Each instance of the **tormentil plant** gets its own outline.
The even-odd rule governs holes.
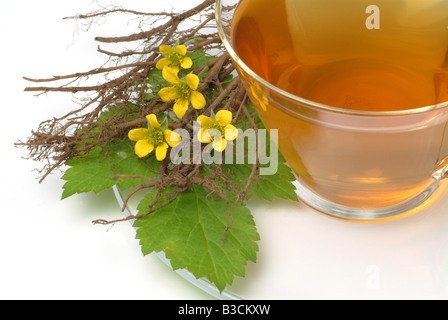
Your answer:
[[[197,141],[202,151],[209,148],[210,152],[223,153],[233,150],[232,142],[240,132],[250,129],[256,132],[264,129],[218,36],[214,19],[214,0],[207,0],[189,10],[177,13],[171,12],[144,13],[120,8],[113,8],[69,18],[91,24],[100,17],[106,18],[112,14],[125,14],[141,20],[147,30],[124,36],[95,38],[99,43],[134,43],[136,47],[119,53],[97,48],[108,57],[108,64],[89,71],[41,79],[24,78],[33,84],[58,83],[53,86],[29,86],[24,91],[41,93],[60,92],[85,95],[80,98],[81,105],[64,116],[42,122],[26,141],[16,144],[29,150],[29,159],[46,163],[40,170],[40,183],[56,169],[66,166],[62,198],[85,192],[100,192],[115,186],[129,193],[124,204],[138,191],[146,191],[135,215],[112,221],[94,220],[94,224],[109,224],[132,220],[144,254],[164,251],[174,269],[186,268],[199,278],[205,277],[221,291],[238,276],[244,276],[247,261],[256,261],[259,237],[253,217],[246,204],[253,198],[271,200],[275,198],[297,200],[293,183],[295,177],[280,155],[276,174],[263,176],[258,173],[264,164],[257,156],[255,162],[242,164],[182,162],[172,163],[170,153],[183,139],[175,130],[182,129],[190,134],[192,147]],[[101,76],[97,85],[84,85],[91,76]],[[200,122],[200,135],[193,136],[194,127]],[[220,130],[214,140],[208,129]],[[238,152],[246,152],[245,159],[250,156],[247,148]]]

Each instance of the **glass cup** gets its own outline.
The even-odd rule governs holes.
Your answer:
[[[291,93],[287,88],[287,83],[281,88],[271,83],[269,76],[264,67],[275,56],[263,55],[263,48],[252,47],[252,54],[258,55],[251,66],[239,55],[232,38],[232,19],[242,3],[257,2],[257,0],[216,0],[216,17],[219,34],[266,129],[278,129],[278,148],[297,176],[297,195],[305,203],[319,211],[341,218],[356,220],[379,220],[393,217],[414,211],[426,203],[446,178],[448,169],[448,99],[433,104],[416,107],[397,106],[397,110],[372,110],[340,107],[341,97],[330,96],[323,102]],[[324,10],[325,2],[346,6],[359,2],[346,0],[316,1],[322,10],[311,10],[311,0],[285,0],[288,5],[299,6],[300,11],[294,15],[300,26],[299,31],[312,42],[304,44],[313,59],[325,59],[325,52],[332,52],[333,56],[356,56],[358,46],[347,44],[344,54],[339,52],[342,45],[336,46],[344,32],[349,32],[353,29],[338,28],[337,21],[348,21],[353,18],[351,10]],[[408,6],[401,9],[405,12],[400,25],[401,30],[409,30],[426,41],[423,45],[431,46],[448,39],[447,22],[439,17],[433,17],[428,12],[440,13],[448,4],[445,0],[430,0],[433,6],[439,6],[439,10]],[[396,95],[411,96],[418,86],[424,86],[425,82],[408,74],[403,75],[409,82],[404,91],[387,82],[382,88],[385,98],[394,103]],[[446,51],[428,50],[428,57],[423,57],[407,48],[392,52],[390,57],[398,62],[402,61],[401,53],[412,62],[419,60],[442,63],[446,57]],[[340,92],[341,88],[333,88],[334,83],[332,75],[316,80],[311,91],[322,92]],[[387,29],[388,17],[383,21],[374,21],[368,11],[376,8],[366,7],[364,28],[373,32],[380,28]],[[442,20],[442,24],[422,29],[427,33],[419,34],[416,25],[406,26],[407,21],[423,24],[434,19]],[[367,75],[385,71],[403,76],[390,64],[386,66],[373,65]],[[447,90],[446,75],[443,71],[439,74],[430,75],[441,79],[439,89],[445,95]],[[355,104],[369,92],[360,87],[361,94],[347,102]],[[333,28],[324,28],[317,22],[321,13],[323,21],[333,24]],[[333,62],[333,76],[341,74],[346,66],[339,67]],[[262,28],[257,28],[251,29],[253,37],[263,36]],[[291,47],[303,40],[292,37]],[[284,70],[292,80],[294,70]],[[340,20],[331,20],[336,11]],[[378,0],[379,9],[385,0]],[[373,76],[372,81],[383,83]],[[426,21],[416,19],[424,16]],[[322,38],[322,32],[329,34]],[[350,100],[342,94],[342,99]],[[407,0],[415,4],[416,0]],[[249,48],[251,43],[244,43]]]

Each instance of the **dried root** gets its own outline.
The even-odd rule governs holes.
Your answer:
[[[82,21],[89,25],[96,19],[114,14],[125,14],[141,20],[147,30],[125,36],[111,37],[96,37],[95,40],[103,44],[127,42],[135,45],[135,49],[121,52],[110,52],[98,45],[98,51],[106,55],[108,59],[106,65],[84,72],[39,79],[24,78],[37,86],[26,87],[25,91],[38,93],[59,92],[88,94],[89,98],[81,99],[80,107],[59,118],[55,118],[42,122],[26,141],[15,144],[28,149],[30,159],[48,162],[41,171],[40,183],[51,173],[72,158],[88,154],[89,150],[97,146],[106,145],[115,139],[125,137],[129,130],[146,125],[146,115],[150,113],[159,114],[168,110],[173,104],[164,102],[156,94],[148,99],[148,88],[145,84],[145,80],[154,69],[160,57],[158,51],[159,45],[172,45],[177,42],[187,44],[189,51],[200,50],[217,58],[195,69],[192,73],[199,74],[205,67],[210,69],[198,90],[210,100],[201,114],[209,115],[215,109],[226,109],[236,113],[240,117],[247,117],[255,130],[256,126],[246,108],[248,102],[247,95],[240,80],[236,79],[228,87],[224,83],[229,74],[234,73],[234,67],[218,36],[214,18],[214,0],[205,0],[194,8],[180,13],[167,12],[147,13],[117,8],[66,18]],[[227,194],[216,187],[216,180],[226,183],[225,175],[217,169],[210,175],[200,176],[203,165],[183,164],[169,167],[169,158],[160,165],[159,179],[144,178],[147,182],[138,187],[130,196],[144,188],[158,188],[153,202],[148,209],[147,215],[175,200],[177,195],[194,184],[201,185],[212,193],[228,201]],[[191,108],[179,123],[171,124],[171,129],[184,128],[191,129],[192,119],[197,118],[197,110]],[[121,109],[119,118],[111,118],[104,122],[98,122],[98,117],[112,106]],[[254,165],[252,173],[244,189],[239,191],[238,200],[244,200],[251,182],[255,179],[258,165]],[[167,196],[163,204],[159,204],[160,190],[169,187],[175,187],[175,191]],[[82,85],[85,81],[96,76],[104,80],[94,85]],[[218,95],[211,98],[207,96],[207,90],[212,87],[218,89]],[[95,223],[108,224],[116,221],[99,220]],[[122,121],[130,116],[133,121]],[[134,105],[139,108],[127,108],[128,105]],[[133,216],[123,220],[137,218]]]

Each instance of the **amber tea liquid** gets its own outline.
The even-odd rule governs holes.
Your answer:
[[[435,105],[448,100],[448,0],[379,0],[375,1],[353,0],[242,0],[237,9],[232,22],[232,46],[243,62],[265,80],[279,88],[304,99],[324,105],[357,111],[401,111]],[[401,202],[415,195],[431,183],[433,172],[446,161],[448,154],[446,124],[446,112],[440,110],[400,116],[378,116],[367,119],[356,114],[340,113],[323,109],[303,112],[293,105],[290,113],[275,105],[275,92],[260,88],[251,81],[252,97],[262,120],[269,129],[279,129],[279,149],[305,185],[318,194],[338,204],[358,208],[387,207]],[[267,97],[268,104],[255,101],[263,95]],[[367,10],[374,2],[376,11]],[[250,81],[243,75],[243,81]]]

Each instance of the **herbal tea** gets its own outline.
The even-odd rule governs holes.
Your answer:
[[[328,0],[243,0],[238,8],[233,25],[233,39],[235,48],[240,57],[261,77],[278,87],[305,99],[336,107],[366,110],[399,110],[427,106],[448,100],[446,87],[448,31],[448,1],[420,0],[396,1],[387,0],[375,1],[378,12],[372,19],[377,18],[377,29],[368,29],[370,15],[365,12],[373,1]]]
[[[320,104],[347,110],[341,113],[318,108],[312,110],[292,104],[286,99],[276,98],[277,93],[269,88],[264,88],[247,77],[242,77],[265,125],[270,129],[279,129],[279,149],[307,187],[323,197],[341,205],[360,208],[386,207],[399,203],[417,194],[433,181],[433,172],[444,163],[448,155],[446,124],[446,108],[404,115],[372,116],[359,115],[359,111],[400,111],[435,105],[448,100],[448,1],[389,0],[368,1],[337,0],[242,0],[233,17],[231,34],[232,46],[243,62],[262,78],[277,87],[299,97]],[[347,109],[357,111],[350,114]]]

